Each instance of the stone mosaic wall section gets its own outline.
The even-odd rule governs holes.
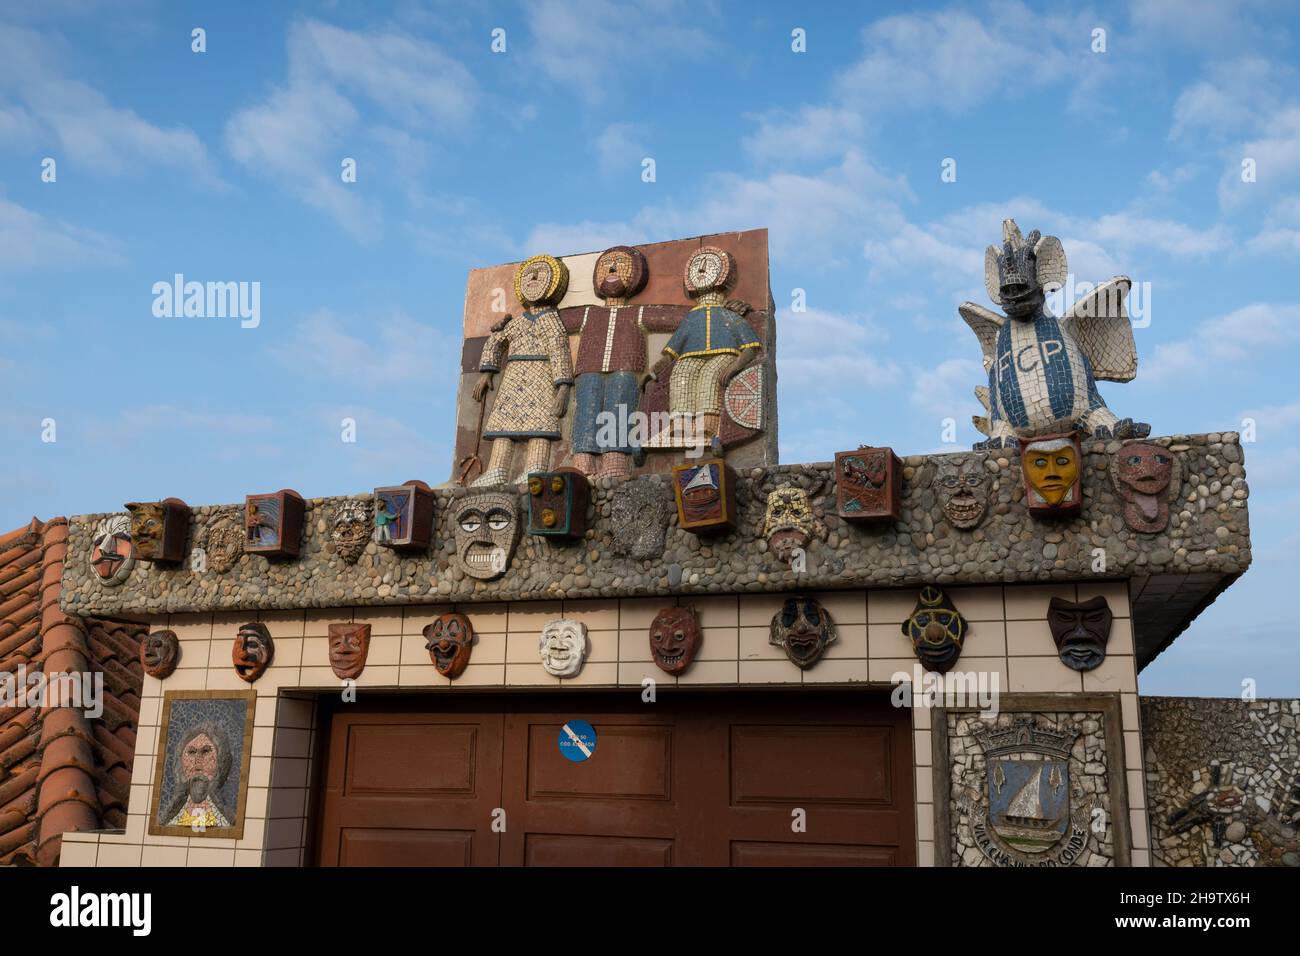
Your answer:
[[[1109,825],[1114,809],[1108,781],[1110,768],[1103,713],[1094,711],[1036,713],[1004,712],[988,719],[972,713],[947,713],[952,865],[969,867],[1066,866],[1102,867],[1116,865],[1116,827]]]
[[[329,533],[337,508],[360,497],[308,499],[301,559],[283,562],[243,553],[226,572],[193,569],[193,549],[209,539],[209,527],[242,519],[242,505],[195,507],[185,563],[171,567],[139,561],[122,583],[106,588],[89,566],[93,531],[103,514],[71,519],[68,560],[64,566],[60,604],[67,613],[102,616],[259,609],[626,597],[670,592],[685,595],[945,584],[991,584],[1014,581],[1078,581],[1101,578],[1196,579],[1207,596],[1245,570],[1250,561],[1245,480],[1236,433],[1154,439],[1179,457],[1185,480],[1165,532],[1144,535],[1128,528],[1108,472],[1121,443],[1099,442],[1084,445],[1083,513],[1077,518],[1045,522],[1027,515],[1018,457],[1005,450],[963,452],[989,475],[987,515],[969,532],[949,526],[930,480],[938,460],[957,456],[913,456],[905,459],[901,519],[884,527],[855,526],[835,516],[835,485],[831,463],[751,469],[738,476],[738,528],[715,538],[703,538],[679,529],[669,479],[656,475],[638,478],[647,495],[665,500],[662,555],[642,557],[646,539],[656,546],[658,537],[614,517],[615,492],[627,482],[600,478],[593,487],[587,535],[573,544],[524,534],[504,574],[489,582],[468,577],[456,561],[452,511],[464,488],[436,488],[434,543],[427,554],[403,555],[369,541],[356,564],[346,563]],[[772,554],[761,536],[768,493],[784,484],[806,489],[826,534],[808,541],[804,570],[795,570]]]
[[[1141,699],[1142,720],[1154,866],[1300,866],[1300,700],[1258,700],[1150,697]]]

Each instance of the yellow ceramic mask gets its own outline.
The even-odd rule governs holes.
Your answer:
[[[1044,500],[1047,504],[1054,507],[1061,505],[1074,486],[1079,474],[1079,464],[1075,448],[1069,442],[1044,442],[1043,445],[1061,445],[1061,447],[1047,448],[1032,444],[1026,447],[1022,463],[1028,483]]]

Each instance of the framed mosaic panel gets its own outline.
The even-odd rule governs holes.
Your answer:
[[[1119,695],[1112,694],[1083,695],[1002,695],[997,716],[986,717],[976,708],[936,708],[932,726],[935,809],[936,865],[980,867],[1130,866],[1131,847]]]
[[[256,698],[256,691],[169,691],[164,696],[159,743],[148,822],[148,834],[155,835],[240,839],[243,834]]]

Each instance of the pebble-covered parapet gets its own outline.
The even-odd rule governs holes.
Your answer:
[[[453,486],[436,487],[434,542],[426,553],[404,555],[368,542],[355,564],[347,562],[332,533],[336,516],[369,495],[307,499],[301,557],[287,561],[242,553],[227,571],[198,570],[210,529],[238,523],[243,505],[194,506],[186,558],[178,567],[137,562],[125,581],[106,588],[89,564],[93,533],[103,514],[73,517],[62,581],[61,607],[72,614],[133,617],[182,612],[643,596],[647,595],[763,592],[1069,580],[1133,579],[1166,615],[1157,633],[1140,639],[1155,652],[1250,563],[1246,481],[1237,433],[1148,439],[1176,455],[1182,476],[1166,529],[1154,534],[1135,531],[1124,520],[1124,503],[1110,477],[1121,441],[1084,443],[1082,515],[1047,521],[1028,514],[1018,455],[1006,448],[904,458],[901,518],[896,522],[866,526],[837,517],[833,467],[830,462],[743,470],[738,475],[736,528],[719,536],[701,536],[679,529],[669,478],[599,479],[592,488],[586,537],[574,542],[523,534],[503,574],[488,581],[467,575],[457,558],[453,516],[456,500],[472,492]],[[815,512],[818,530],[790,560],[780,559],[762,535],[768,495],[782,485],[805,489]],[[985,505],[972,528],[970,501],[954,498],[942,480],[955,474],[975,479],[964,484]],[[615,501],[633,494],[642,502],[663,497],[663,509],[619,507]],[[663,524],[663,536],[644,526],[648,514]],[[1170,606],[1184,609],[1176,621],[1166,612]]]

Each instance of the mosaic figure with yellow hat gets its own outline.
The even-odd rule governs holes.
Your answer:
[[[483,402],[494,385],[494,374],[501,372],[496,398],[481,436],[493,442],[487,468],[472,486],[506,485],[516,442],[527,442],[526,461],[512,483],[521,484],[530,472],[548,470],[552,442],[561,438],[560,420],[568,403],[573,374],[567,334],[556,308],[568,288],[568,267],[550,255],[536,255],[523,262],[515,274],[515,294],[524,308],[521,315],[511,317],[486,338],[478,369],[483,374],[473,391],[474,401]]]

